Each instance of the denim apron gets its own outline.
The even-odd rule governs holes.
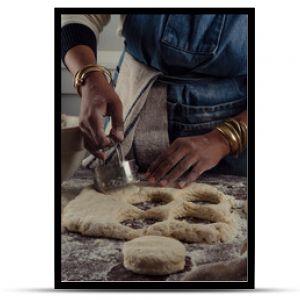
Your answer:
[[[138,61],[163,73],[158,80],[167,83],[167,97],[168,129],[170,141],[174,141],[178,137],[194,136],[208,132],[227,118],[235,116],[247,108],[247,15],[225,15],[221,14],[215,15],[127,15],[123,28],[123,35],[125,39],[125,50],[129,53]],[[211,172],[247,176],[247,152],[245,151],[237,157],[227,156]]]

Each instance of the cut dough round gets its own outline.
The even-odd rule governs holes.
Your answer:
[[[125,243],[123,247],[124,265],[125,268],[139,274],[156,275],[162,275],[175,273],[184,269],[186,251],[184,245],[180,242],[172,238],[157,236],[143,236]]]

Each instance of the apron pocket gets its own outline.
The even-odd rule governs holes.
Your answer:
[[[164,30],[162,35],[161,42],[165,45],[172,47],[178,50],[195,54],[202,54],[209,55],[214,53],[218,46],[225,19],[225,14],[219,14],[215,15],[211,14],[203,14],[201,15],[171,15],[169,16]]]
[[[225,15],[217,14],[219,15],[170,15],[164,28],[160,42],[160,62],[162,70],[166,75],[183,75],[206,63],[212,59],[218,47],[225,19]]]

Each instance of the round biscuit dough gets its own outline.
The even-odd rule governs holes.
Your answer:
[[[164,275],[178,272],[184,269],[186,251],[184,245],[180,242],[172,238],[159,236],[144,236],[142,237],[136,238],[128,242],[124,243],[123,249],[124,265],[125,268],[139,274],[156,275]]]

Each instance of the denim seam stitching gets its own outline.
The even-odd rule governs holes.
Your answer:
[[[199,111],[199,112],[203,111],[204,112],[211,112],[223,110],[225,109],[239,107],[245,105],[246,96],[237,100],[233,100],[235,101],[233,103],[219,104],[214,105],[205,107],[205,106],[188,105],[188,104],[175,103],[168,100],[172,100],[176,101],[176,99],[169,98],[167,101],[167,105],[173,106],[173,108],[177,106],[181,106],[184,109],[194,109]]]

